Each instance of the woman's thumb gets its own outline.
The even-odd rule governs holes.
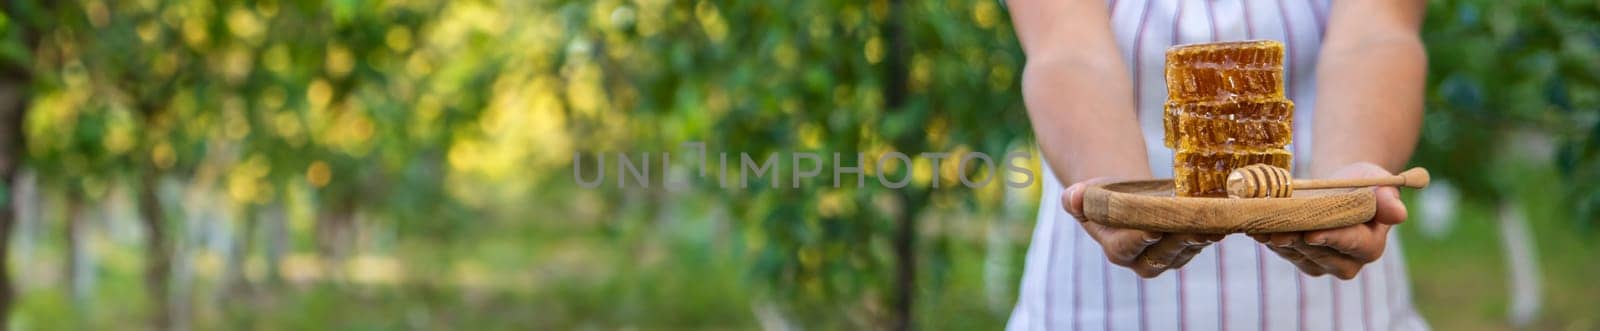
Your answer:
[[[1393,225],[1402,223],[1408,216],[1408,212],[1406,207],[1400,198],[1398,189],[1394,187],[1377,187],[1374,192],[1376,196],[1376,211],[1373,220],[1379,223]]]
[[[1071,185],[1062,191],[1061,200],[1062,206],[1070,214],[1081,221],[1083,220],[1082,205],[1083,193],[1086,183],[1081,182]]]

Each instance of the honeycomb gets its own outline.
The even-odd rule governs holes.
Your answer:
[[[1293,103],[1286,100],[1232,100],[1216,102],[1168,103],[1164,111],[1165,147],[1184,150],[1206,150],[1225,149],[1258,150],[1284,147],[1291,141]]]
[[[1166,77],[1169,101],[1180,102],[1223,100],[1236,97],[1253,98],[1283,98],[1283,45],[1275,41],[1239,41],[1175,46],[1167,51]]]
[[[1234,169],[1253,164],[1266,164],[1288,169],[1292,160],[1292,154],[1285,149],[1276,148],[1259,151],[1178,151],[1174,157],[1174,174],[1175,192],[1178,196],[1199,197],[1226,197],[1226,178]]]
[[[1163,116],[1165,131],[1164,144],[1174,150],[1174,175],[1175,191],[1178,196],[1226,197],[1226,176],[1236,168],[1252,164],[1263,163],[1289,169],[1292,156],[1284,147],[1291,142],[1294,104],[1285,98],[1283,82],[1283,45],[1275,41],[1243,41],[1175,46],[1167,51],[1166,80],[1169,93]]]

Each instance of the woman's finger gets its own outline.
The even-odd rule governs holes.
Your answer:
[[[1288,247],[1301,241],[1302,233],[1298,232],[1287,232],[1283,233],[1275,233],[1266,235],[1268,239],[1265,244],[1271,247]]]
[[[1406,210],[1399,198],[1398,189],[1393,187],[1376,187],[1377,211],[1374,216],[1373,220],[1381,223],[1392,224],[1398,224],[1406,219],[1407,215]],[[1329,178],[1374,178],[1392,176],[1393,174],[1381,167],[1371,163],[1361,162],[1348,165],[1335,171]]]
[[[1169,269],[1179,269],[1183,267],[1192,260],[1192,258],[1200,253],[1207,245],[1201,245],[1197,246],[1191,246],[1184,249],[1172,263],[1169,267]]]
[[[1398,189],[1394,187],[1377,187],[1375,192],[1376,198],[1376,210],[1372,221],[1384,224],[1392,225],[1399,224],[1406,220],[1408,216],[1408,212],[1403,202],[1400,198]]]
[[[1197,246],[1202,248],[1210,242],[1198,236],[1192,235],[1171,235],[1146,249],[1137,262],[1142,266],[1156,272],[1146,277],[1153,277],[1162,271],[1174,268],[1176,262],[1186,249]]]
[[[1063,207],[1068,213],[1081,222],[1086,220],[1083,213],[1083,195],[1085,190],[1091,186],[1115,181],[1117,179],[1105,177],[1098,177],[1073,184],[1062,191],[1061,198]]]
[[[1309,232],[1305,237],[1305,241],[1308,246],[1329,248],[1360,263],[1369,263],[1381,257],[1386,245],[1387,232],[1391,225],[1373,222],[1332,229]]]
[[[1081,222],[1081,224],[1101,246],[1109,261],[1117,265],[1126,267],[1131,266],[1135,263],[1135,259],[1150,246],[1155,244],[1161,240],[1164,234],[1140,230],[1116,228],[1107,226],[1092,222]]]
[[[1305,256],[1294,249],[1286,247],[1273,247],[1269,246],[1269,249],[1294,265],[1304,273],[1313,276],[1319,276],[1326,274],[1326,270],[1322,267],[1308,260]]]
[[[1298,245],[1292,248],[1306,257],[1306,259],[1319,266],[1328,273],[1333,275],[1341,279],[1348,280],[1353,278],[1365,264],[1355,260],[1350,257],[1328,248],[1311,246]]]
[[[1061,204],[1068,213],[1080,222],[1086,221],[1082,215],[1082,189],[1087,184],[1079,182],[1072,185],[1063,190],[1061,196]]]

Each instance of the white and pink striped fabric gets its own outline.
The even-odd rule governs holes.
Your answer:
[[[1009,321],[1009,330],[1424,330],[1429,328],[1411,306],[1410,287],[1397,239],[1392,235],[1384,258],[1367,266],[1355,280],[1343,281],[1330,276],[1310,277],[1245,235],[1234,235],[1205,249],[1185,267],[1153,279],[1142,279],[1129,270],[1108,263],[1100,248],[1060,206],[1061,183],[1046,165],[1040,211],[1027,259],[1018,302]],[[1329,0],[1109,0],[1113,30],[1133,75],[1137,110],[1154,176],[1170,178],[1172,154],[1161,142],[1163,130],[1161,114],[1166,94],[1163,69],[1165,49],[1172,45],[1216,41],[1267,39],[1283,41],[1288,48],[1286,90],[1296,105],[1294,145],[1296,169],[1306,169],[1310,148],[1316,62],[1329,8]]]

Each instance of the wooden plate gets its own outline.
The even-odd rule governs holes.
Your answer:
[[[1117,182],[1088,188],[1084,194],[1084,216],[1090,221],[1113,226],[1163,232],[1220,234],[1227,233],[1263,233],[1317,230],[1346,226],[1366,222],[1374,216],[1376,204],[1374,190],[1369,187],[1313,190],[1297,190],[1291,198],[1244,199],[1175,197],[1171,179]]]

